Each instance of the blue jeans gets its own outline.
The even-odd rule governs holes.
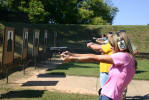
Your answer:
[[[104,72],[100,72],[100,83],[101,89],[107,81],[109,77],[109,74],[108,74]]]
[[[100,95],[99,100],[112,100],[112,99],[106,96],[101,96]]]

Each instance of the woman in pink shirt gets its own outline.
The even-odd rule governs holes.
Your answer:
[[[103,55],[85,54],[81,54],[71,53],[67,51],[62,53],[61,55],[61,59],[65,61],[63,62],[70,62],[74,61],[85,62],[99,62],[99,61],[107,63],[112,64],[112,65],[109,71],[109,78],[108,80],[102,88],[101,94],[99,98],[101,100],[122,100],[122,94],[124,90],[132,79],[135,73],[136,69],[136,62],[133,56],[133,52],[130,41],[128,37],[125,32],[117,32],[116,34],[112,34],[114,35],[110,38],[109,39],[109,43],[111,44],[111,48],[112,48],[114,54],[110,55]]]

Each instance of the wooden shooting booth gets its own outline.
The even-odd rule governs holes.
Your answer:
[[[36,69],[38,57],[39,51],[39,42],[40,30],[36,29],[35,28],[33,35],[33,51],[32,52],[34,61],[35,69]]]
[[[4,34],[4,29],[2,28],[4,28],[2,24],[0,24],[0,73],[4,72],[3,71],[2,60],[3,48],[4,38],[3,40]]]
[[[13,63],[14,57],[14,50],[15,36],[15,29],[11,27],[5,27],[4,31],[3,40],[4,40],[3,43],[4,41],[3,46],[2,61],[2,67],[3,65],[6,73],[7,81],[8,84],[8,77],[9,65]]]
[[[13,63],[14,55],[14,44],[15,36],[15,32],[14,28],[9,27],[5,27],[4,33],[4,37],[3,50],[2,61],[2,65],[7,65]]]
[[[44,46],[43,50],[44,48],[44,53],[47,53],[48,39],[48,31],[46,29],[44,32]]]
[[[22,57],[21,55],[22,61],[26,61],[28,56],[28,28],[24,28],[23,32],[23,36],[22,47]]]
[[[21,61],[23,65],[23,70],[25,76],[25,69],[27,64],[28,54],[28,32],[29,32],[28,28],[24,28],[23,31],[22,38],[23,36],[22,47],[21,60]]]

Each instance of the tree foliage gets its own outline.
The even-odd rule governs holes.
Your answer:
[[[69,24],[76,24],[77,18],[77,11],[76,7],[77,3],[77,0],[43,0],[43,4],[45,5],[47,11],[50,12],[50,21],[54,23],[58,23]]]
[[[104,19],[101,17],[95,17],[91,19],[91,24],[96,25],[103,25],[107,24],[106,20],[102,20]]]
[[[93,24],[93,23],[92,21],[96,19],[97,20],[98,18],[98,22],[100,20],[104,20],[104,22],[106,22],[110,24],[112,24],[112,21],[117,11],[118,11],[116,7],[111,7],[113,6],[107,5],[107,4],[102,1],[104,0],[84,0],[80,3],[79,10],[81,13],[79,13],[80,15],[80,17],[83,23]],[[87,16],[83,16],[86,15],[87,12],[91,12],[93,13],[88,13],[88,14]],[[83,12],[81,11],[86,10]],[[88,20],[83,20],[86,19]]]
[[[34,23],[50,23],[69,24],[93,24],[97,25],[102,24],[112,24],[112,22],[115,16],[118,9],[110,4],[106,3],[102,0],[0,0],[0,11],[4,13],[3,15],[0,15],[0,20],[2,20],[15,19],[12,21],[16,21],[19,20],[18,17],[19,15],[20,20],[27,22]],[[10,18],[10,16],[13,16],[13,18]],[[8,16],[9,14],[9,17],[5,17]]]
[[[27,13],[28,11],[28,16],[30,21],[34,23],[40,23],[48,21],[47,18],[49,15],[49,14],[46,10],[45,12],[44,6],[41,1],[39,1],[31,0],[29,3],[29,7]]]

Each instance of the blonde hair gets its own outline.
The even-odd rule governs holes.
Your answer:
[[[126,32],[119,32],[119,38],[120,36],[121,40],[124,40],[126,48],[123,52],[127,52],[131,54],[133,57],[134,55],[132,47],[130,40],[127,35]],[[108,40],[111,46],[113,46],[115,50],[119,52],[120,50],[118,46],[118,36],[115,32],[111,37],[108,38]],[[137,68],[137,62],[134,58],[135,64],[135,68]]]
[[[126,48],[127,49],[123,50],[123,52],[127,52],[133,55],[133,52],[130,40],[127,35],[126,32],[119,32],[119,38],[120,36],[121,40],[124,40]],[[116,51],[120,51],[120,50],[118,46],[118,36],[115,32],[113,35],[113,36],[108,39],[110,44],[112,44],[110,45],[114,47]]]

